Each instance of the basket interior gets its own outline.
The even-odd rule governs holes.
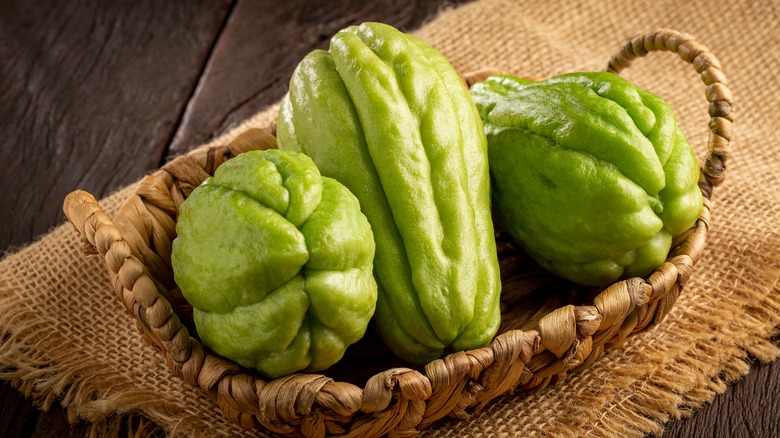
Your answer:
[[[221,163],[246,150],[275,148],[274,129],[249,130],[225,146],[214,147],[177,158],[147,178],[161,180],[141,185],[136,199],[130,199],[114,219],[124,236],[144,234],[137,228],[138,223],[151,224],[149,236],[129,240],[133,251],[146,265],[162,297],[169,301],[173,310],[192,336],[198,338],[192,319],[192,311],[173,282],[170,260],[171,243],[175,237],[175,224],[177,208],[195,187],[212,174]],[[594,306],[594,301],[604,289],[578,285],[552,275],[537,265],[518,248],[507,233],[496,227],[496,238],[503,290],[501,296],[502,322],[497,335],[514,330],[536,330],[542,318],[555,310],[569,305],[580,306]],[[370,327],[363,339],[348,348],[341,361],[327,370],[318,372],[335,380],[354,384],[362,387],[371,376],[394,367],[416,368],[393,355]],[[611,345],[622,342],[630,334],[645,330],[661,320],[679,292],[676,288],[658,314],[639,323],[635,317],[632,326],[619,332],[615,330],[602,334],[602,342]],[[660,297],[655,295],[653,302],[634,303],[645,307],[634,311],[646,315],[646,305],[656,306]],[[683,235],[675,244],[672,255],[687,238]],[[542,361],[552,362],[559,358],[545,351],[548,357]],[[166,219],[160,219],[160,212],[167,210]],[[158,242],[163,235],[167,236],[163,243]],[[138,198],[145,207],[139,209]],[[249,369],[247,373],[261,377]],[[139,221],[138,214],[145,218]],[[595,354],[601,355],[602,349]]]

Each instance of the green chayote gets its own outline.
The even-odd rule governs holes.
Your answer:
[[[217,353],[273,378],[300,370],[313,371],[324,369],[339,361],[347,347],[362,337],[375,310],[377,291],[372,264],[375,248],[372,231],[355,198],[341,183],[321,175],[309,157],[290,151],[269,150],[245,152],[226,162],[182,203],[176,228],[177,237],[173,243],[172,258],[175,279],[186,299],[192,304],[197,332],[204,344]]]
[[[602,286],[621,278],[647,275],[663,263],[669,252],[672,239],[692,226],[701,212],[703,199],[698,186],[699,168],[694,154],[678,125],[672,108],[660,98],[611,73],[571,73],[536,83],[510,76],[497,75],[473,86],[471,92],[485,125],[497,221],[515,237],[531,257],[553,273],[578,283]]]
[[[500,278],[490,209],[489,176],[485,136],[479,115],[456,71],[440,53],[419,39],[383,24],[366,23],[342,30],[333,37],[328,51],[316,50],[304,58],[292,76],[289,93],[283,99],[279,115],[278,134],[280,148],[300,151],[312,157],[322,173],[340,181],[355,194],[374,231],[376,245],[375,270],[379,291],[375,321],[380,334],[393,353],[413,363],[426,363],[450,349],[459,350],[481,347],[491,340],[500,324]]]

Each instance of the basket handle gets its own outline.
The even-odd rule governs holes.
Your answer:
[[[132,254],[131,248],[109,216],[102,210],[94,196],[83,190],[75,190],[66,196],[63,206],[63,210],[67,218],[86,241],[85,252],[89,254],[98,254],[103,257],[110,275],[114,280],[114,289],[125,308],[135,318],[137,327],[141,330],[145,338],[156,345],[169,360],[169,366],[173,371],[175,367],[185,380],[192,384],[198,384],[197,379],[204,361],[204,353],[191,339],[187,329],[173,312],[171,305],[139,259]]]
[[[121,235],[107,214],[103,212],[93,195],[83,190],[74,190],[67,195],[63,204],[63,211],[69,221],[82,236],[85,240],[85,253],[105,256],[113,243],[123,240]]]
[[[95,197],[87,191],[78,189],[69,193],[66,197],[63,204],[63,210],[68,220],[82,237],[84,244],[83,252],[88,255],[98,255],[102,257],[107,268],[109,276],[118,278],[119,284],[113,285],[118,297],[130,314],[134,314],[134,308],[133,301],[137,298],[134,294],[139,293],[144,298],[140,301],[146,308],[150,307],[157,299],[159,292],[157,286],[151,279],[142,263],[133,255],[131,247],[123,237],[120,231],[109,216],[103,211]],[[144,317],[140,321],[148,329],[148,321]],[[139,281],[141,277],[145,278]]]
[[[718,59],[703,45],[697,42],[691,35],[667,29],[660,29],[630,39],[609,61],[606,71],[617,74],[631,64],[633,60],[655,51],[667,51],[677,53],[682,60],[692,64],[706,86],[705,95],[709,105],[709,114],[711,118],[709,124],[710,132],[708,142],[708,153],[702,166],[702,175],[704,180],[700,182],[700,187],[707,198],[711,197],[712,188],[720,185],[725,178],[727,165],[730,155],[729,148],[733,135],[733,97]]]

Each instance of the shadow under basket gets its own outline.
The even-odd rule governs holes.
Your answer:
[[[64,212],[86,242],[86,252],[103,256],[113,288],[146,340],[159,348],[172,372],[213,399],[230,420],[246,428],[261,427],[280,434],[311,436],[343,435],[359,437],[412,434],[445,417],[464,419],[502,394],[540,389],[563,379],[569,371],[588,367],[608,349],[662,321],[682,292],[705,245],[709,222],[712,189],[723,181],[729,142],[732,136],[732,98],[717,58],[689,35],[663,29],[631,39],[609,62],[607,70],[616,73],[629,65],[633,59],[654,51],[670,51],[692,64],[706,86],[711,132],[699,184],[704,196],[704,210],[693,227],[675,240],[666,262],[646,278],[630,278],[600,289],[574,285],[546,273],[525,256],[500,229],[496,233],[503,285],[501,329],[491,343],[483,348],[453,353],[420,367],[412,367],[393,356],[370,328],[363,339],[349,348],[345,357],[330,369],[318,374],[295,374],[269,381],[259,375],[205,349],[195,335],[189,308],[174,282],[170,259],[178,208],[187,196],[223,162],[247,150],[275,148],[274,127],[247,130],[226,145],[199,149],[178,158],[144,178],[113,220],[106,215],[91,194],[76,190],[65,199]],[[482,71],[463,76],[468,86],[486,77],[491,71]]]

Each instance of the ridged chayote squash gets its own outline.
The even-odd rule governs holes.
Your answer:
[[[347,347],[362,337],[375,310],[377,287],[371,270],[375,247],[371,229],[355,198],[341,183],[321,175],[309,157],[290,151],[268,150],[243,153],[221,165],[214,176],[195,189],[180,207],[172,256],[175,279],[186,299],[192,304],[197,332],[204,344],[217,353],[273,378],[300,370],[312,371],[324,369],[339,361]]]
[[[490,208],[489,181],[485,135],[478,113],[457,73],[441,54],[423,41],[383,24],[367,23],[340,31],[331,39],[329,51],[316,50],[304,58],[293,74],[288,95],[283,99],[278,121],[279,148],[300,151],[311,156],[323,174],[339,180],[355,194],[374,231],[376,243],[375,272],[380,289],[375,319],[380,335],[395,354],[414,363],[425,363],[449,351],[481,347],[492,339],[500,322],[500,278]]]
[[[607,73],[571,73],[537,83],[509,76],[494,76],[472,87],[471,92],[485,125],[493,185],[493,196],[497,219],[536,261],[555,274],[578,283],[602,286],[621,278],[647,275],[664,262],[673,239],[693,225],[702,210],[702,195],[697,186],[699,169],[695,156],[678,125],[672,108],[660,98],[613,74]]]

